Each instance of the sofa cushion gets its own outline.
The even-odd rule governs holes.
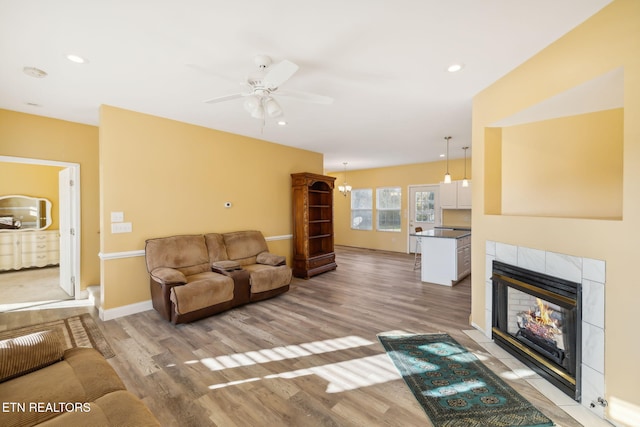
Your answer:
[[[223,235],[218,233],[209,233],[204,235],[207,248],[208,252],[209,260],[212,262],[229,260],[225,244]]]
[[[257,255],[263,252],[268,252],[268,247],[265,239],[260,231],[250,230],[248,231],[243,231],[227,233],[223,234],[227,254],[229,259],[237,261],[242,265],[255,264]]]
[[[281,266],[273,266],[258,264],[244,266],[251,276],[251,293],[253,294],[267,291],[285,286],[290,284],[292,276],[292,269],[285,265]]]
[[[233,279],[227,276],[218,273],[210,272],[206,272],[187,277],[188,282],[186,285],[176,286],[171,289],[170,299],[174,303],[177,314],[184,314],[225,302],[233,299],[234,285]]]
[[[203,235],[181,235],[168,237],[152,239],[146,240],[145,252],[145,256],[148,272],[151,272],[157,268],[162,267],[167,267],[176,269],[187,276],[210,270],[209,260],[206,243]]]
[[[47,330],[0,341],[0,382],[6,381],[10,379],[41,368],[61,360],[64,353],[64,347],[62,343],[61,338],[57,332],[52,330]]]

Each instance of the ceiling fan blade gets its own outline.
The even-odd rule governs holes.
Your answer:
[[[267,87],[272,89],[278,87],[290,78],[297,71],[299,67],[292,62],[287,60],[283,60],[283,61],[267,69],[267,72],[263,79],[263,84]]]
[[[246,96],[244,93],[236,93],[234,94],[226,95],[212,98],[202,101],[205,103],[216,103],[239,98]]]
[[[333,98],[326,96],[310,93],[298,91],[293,91],[289,90],[283,91],[278,90],[277,92],[274,92],[274,94],[280,96],[312,103],[328,105],[333,104],[334,100]]]

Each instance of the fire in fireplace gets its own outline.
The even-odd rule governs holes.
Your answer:
[[[514,336],[519,340],[560,365],[563,365],[565,358],[565,352],[562,338],[563,336],[562,314],[549,308],[549,303],[545,302],[539,298],[536,298],[536,307],[524,312],[518,313],[517,318],[518,330]]]
[[[581,287],[579,283],[572,282],[494,261],[492,278],[493,286],[493,324],[492,335],[496,343],[515,356],[576,400],[580,402],[580,363],[581,315],[580,306]]]

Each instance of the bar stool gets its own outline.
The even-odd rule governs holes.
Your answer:
[[[416,237],[416,244],[414,254],[414,270],[415,270],[421,267],[421,237]],[[415,227],[415,231],[416,233],[424,231],[422,227]]]

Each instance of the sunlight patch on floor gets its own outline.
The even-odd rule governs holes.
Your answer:
[[[246,379],[211,385],[209,389],[213,390],[256,381],[263,379],[292,379],[304,376],[315,375],[328,382],[326,393],[337,393],[387,382],[397,380],[402,378],[386,354],[377,355],[330,364],[269,375],[262,378],[255,377]]]
[[[348,336],[346,337],[338,338],[295,345],[291,345],[247,352],[200,359],[197,361],[188,361],[184,363],[200,362],[212,371],[217,371],[221,370],[290,359],[292,359],[330,352],[372,345],[376,343],[357,336]]]

